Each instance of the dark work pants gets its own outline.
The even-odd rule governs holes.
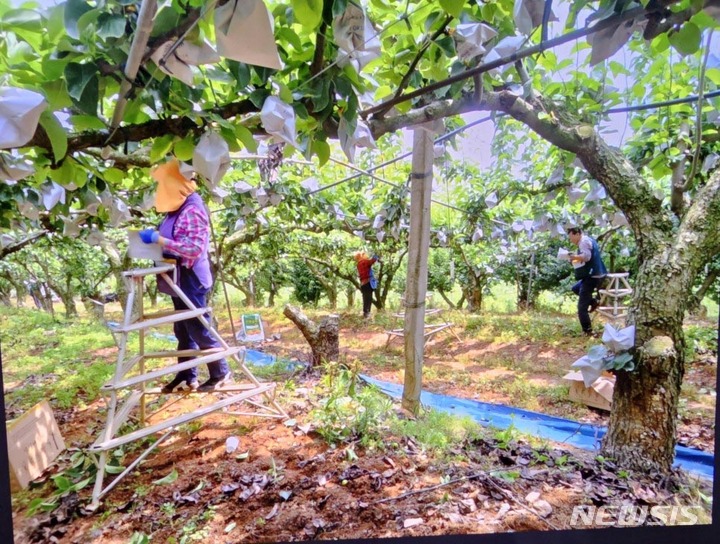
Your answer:
[[[174,323],[174,333],[178,341],[178,350],[189,349],[206,349],[222,347],[219,341],[211,335],[209,331],[204,327],[198,318],[194,318]],[[180,275],[180,289],[197,308],[205,308],[208,289],[202,286],[195,273],[187,268],[182,268]],[[208,363],[210,378],[221,378],[229,372],[229,368],[226,359]],[[197,366],[187,370],[182,371],[177,375],[188,382],[197,379],[198,371]],[[188,309],[187,305],[178,297],[172,297],[173,305],[176,310]],[[193,357],[180,357],[177,361],[182,362],[193,359]],[[205,319],[210,320],[209,314],[204,314]]]
[[[584,332],[591,332],[592,328],[591,321],[589,314],[589,308],[593,301],[593,293],[598,286],[601,278],[589,277],[579,281],[572,287],[572,291],[578,296],[578,318]]]
[[[363,316],[367,318],[370,314],[371,309],[372,301],[373,290],[369,282],[362,285],[361,289],[363,300]]]

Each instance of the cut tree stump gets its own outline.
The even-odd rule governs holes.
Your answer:
[[[337,361],[339,357],[339,316],[334,314],[326,316],[317,324],[308,318],[300,309],[290,305],[286,305],[283,314],[297,326],[311,347],[312,353],[312,359],[311,364],[314,365],[330,361]]]

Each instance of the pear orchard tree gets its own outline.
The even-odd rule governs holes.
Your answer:
[[[252,18],[233,12],[235,2],[188,0],[127,2],[70,0],[45,9],[28,0],[19,8],[0,0],[0,120],[0,171],[5,182],[0,189],[0,227],[7,229],[0,254],[4,257],[43,233],[66,231],[80,237],[125,224],[149,210],[147,168],[170,154],[194,164],[219,206],[234,193],[251,192],[259,206],[278,205],[284,197],[272,191],[273,176],[280,161],[298,155],[321,166],[333,159],[330,141],[337,138],[349,162],[357,160],[382,137],[410,126],[442,119],[456,124],[460,115],[471,112],[502,113],[551,144],[553,151],[540,158],[563,182],[576,167],[607,193],[634,235],[639,266],[629,320],[637,326],[634,355],[637,371],[619,373],[604,453],[629,468],[668,471],[672,463],[678,398],[684,367],[683,318],[693,284],[720,249],[720,171],[718,167],[717,92],[720,80],[712,38],[720,17],[718,0],[573,0],[559,22],[548,0],[408,0],[399,4],[388,0],[259,0]],[[266,153],[260,135],[286,145],[262,163],[264,187],[248,187],[243,180],[224,181],[232,152]],[[608,107],[629,106],[632,134],[620,149],[608,144],[601,133]],[[257,236],[264,218],[243,207],[236,211],[239,238]],[[298,182],[293,190],[312,201],[311,183]],[[248,24],[262,37],[250,45],[242,40]],[[567,43],[575,50],[561,59],[554,48]],[[389,198],[406,198],[402,191],[390,191]],[[660,102],[663,108],[643,109],[644,104]]]

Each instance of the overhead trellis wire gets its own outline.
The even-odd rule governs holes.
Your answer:
[[[490,116],[474,121],[447,133],[434,140],[434,144],[441,143],[464,131],[492,119],[491,115]],[[325,190],[342,184],[365,175],[364,170],[363,172],[355,174],[314,190],[308,194],[312,195]],[[402,154],[380,164],[369,168],[365,171],[370,173],[408,157],[412,156],[412,151]]]
[[[330,157],[329,160],[339,165],[355,170],[359,172],[359,176],[366,175],[380,182],[391,186],[395,188],[400,188],[399,184],[392,182],[374,174],[369,171],[356,166],[341,160]],[[465,210],[447,203],[433,199],[430,199],[432,203],[457,211],[463,214],[468,214],[467,210]],[[507,224],[498,220],[491,219],[492,222],[505,226],[507,226]]]
[[[687,103],[697,102],[702,99],[706,99],[718,97],[720,96],[720,89],[702,94],[703,96],[695,95],[659,102],[607,109],[604,113],[609,114],[623,113],[635,111],[640,111],[648,109],[657,109],[663,107]]]
[[[703,94],[702,96],[694,95],[665,101],[621,107],[607,109],[602,113],[607,114],[614,114],[660,108],[679,104],[697,102],[702,99],[703,100],[720,97],[720,89]],[[493,116],[489,116],[469,123],[445,134],[434,140],[435,144],[441,143],[448,139],[473,127],[493,119]],[[312,195],[337,186],[362,176],[365,173],[357,173],[327,185],[318,188],[308,193]],[[366,172],[372,172],[411,156],[413,151],[409,151],[401,154],[380,164],[368,168]],[[505,112],[498,112],[494,117],[506,116]]]

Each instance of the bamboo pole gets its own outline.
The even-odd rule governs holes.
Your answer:
[[[133,38],[125,69],[125,79],[122,81],[116,105],[111,123],[111,128],[116,129],[121,123],[127,102],[128,94],[131,90],[143,59],[145,51],[153,26],[154,17],[156,12],[156,0],[143,0],[138,17],[136,32]]]
[[[419,412],[422,387],[422,372],[424,351],[425,305],[428,275],[428,258],[430,235],[430,216],[432,185],[432,170],[434,154],[432,125],[422,125],[414,129],[413,142],[409,243],[405,304],[404,336],[405,344],[405,376],[401,407],[415,414]]]

